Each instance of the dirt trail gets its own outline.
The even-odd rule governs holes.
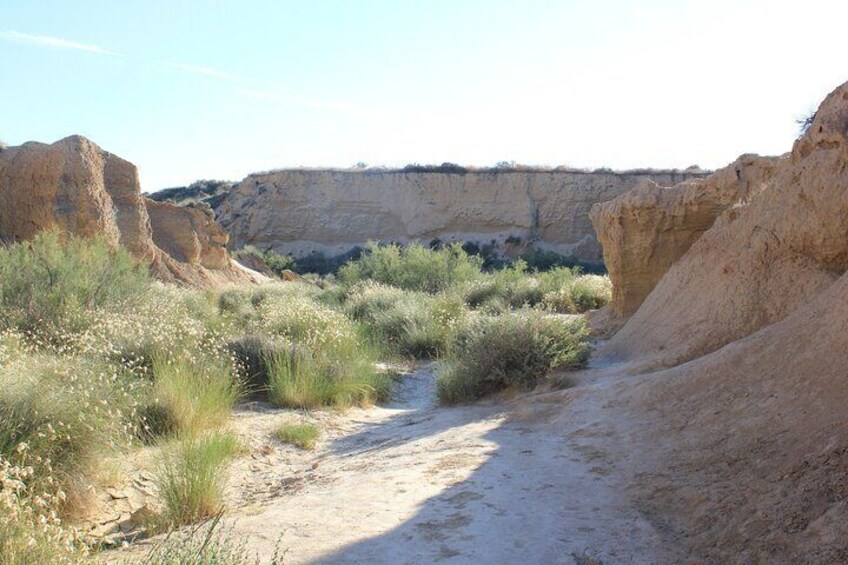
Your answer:
[[[303,453],[272,440],[272,430],[293,414],[255,405],[236,413],[236,430],[248,440],[252,454],[236,463],[230,488],[229,527],[263,557],[270,557],[278,540],[288,563],[549,563],[588,564],[680,562],[679,556],[669,553],[649,523],[629,503],[625,491],[629,479],[626,438],[616,431],[612,410],[605,409],[593,386],[582,386],[564,393],[496,403],[445,408],[436,406],[433,369],[426,364],[399,381],[392,405],[337,413],[302,414],[303,419],[318,421],[327,432],[315,453]]]

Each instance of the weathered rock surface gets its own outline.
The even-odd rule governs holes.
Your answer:
[[[705,178],[688,180],[671,188],[662,187],[652,180],[644,180],[632,190],[610,201],[594,205],[589,214],[604,252],[604,260],[613,283],[613,299],[611,308],[615,316],[626,316],[634,313],[666,272],[715,221],[722,212],[730,207],[744,205],[764,189],[772,176],[780,159],[743,154],[737,161]]]
[[[154,244],[178,261],[211,269],[226,269],[230,267],[230,259],[226,249],[229,238],[228,234],[217,224],[211,211],[202,207],[190,206],[176,206],[172,204],[157,202],[147,199],[146,206],[150,219]]]
[[[26,240],[45,230],[57,229],[64,233],[85,237],[100,235],[115,246],[122,245],[140,260],[150,263],[152,273],[163,280],[205,286],[231,281],[249,281],[256,277],[230,261],[226,249],[228,236],[203,209],[186,208],[152,202],[141,195],[137,171],[131,163],[103,150],[91,141],[81,136],[71,136],[50,145],[33,142],[0,151],[0,238],[9,241]]]
[[[810,130],[796,142],[790,155],[774,162],[767,188],[748,204],[727,209],[669,270],[636,313],[605,348],[605,353],[623,359],[642,358],[650,354],[663,364],[676,364],[710,352],[780,320],[830,286],[848,267],[848,116],[848,86],[842,86],[824,101]]]
[[[251,175],[235,187],[217,208],[218,219],[230,233],[235,247],[251,244],[300,257],[315,251],[335,256],[370,240],[406,242],[417,240],[426,244],[435,239],[443,241],[471,241],[487,245],[493,243],[502,251],[519,253],[532,247],[551,250],[585,261],[601,262],[601,249],[595,237],[588,215],[593,204],[615,198],[646,178],[667,185],[705,174],[690,172],[590,172],[554,170],[505,172],[501,171],[431,172],[322,170],[283,170]]]
[[[848,82],[826,97],[807,133],[797,140],[790,155],[775,162],[764,190],[747,204],[728,208],[664,275],[639,309],[598,353],[595,361],[604,377],[623,377],[606,391],[618,388],[617,400],[606,401],[615,413],[631,413],[627,441],[638,447],[630,461],[637,467],[632,486],[636,504],[671,544],[688,547],[693,563],[848,563],[848,393],[848,106]]]

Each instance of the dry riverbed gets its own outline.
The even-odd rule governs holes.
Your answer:
[[[564,392],[529,395],[466,406],[440,407],[436,403],[433,367],[426,364],[403,376],[397,383],[393,402],[385,406],[337,412],[297,413],[255,403],[242,407],[234,416],[234,428],[248,448],[232,467],[224,529],[247,542],[249,549],[268,559],[279,544],[287,563],[545,563],[590,564],[679,562],[626,496],[629,474],[626,439],[619,433],[612,410],[603,408],[603,384],[586,384]],[[282,444],[272,436],[279,424],[292,421],[311,421],[322,427],[322,437],[315,451],[309,452]]]

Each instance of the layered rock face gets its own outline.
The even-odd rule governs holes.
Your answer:
[[[228,237],[209,215],[202,210],[152,202],[141,195],[137,171],[134,165],[104,150],[82,136],[71,136],[50,145],[33,142],[0,151],[0,238],[9,241],[28,240],[44,230],[57,229],[64,233],[85,237],[100,235],[115,246],[122,245],[139,259],[149,263],[153,274],[164,280],[202,286],[207,286],[229,281],[249,281],[254,276],[230,261],[226,249]]]
[[[673,172],[631,172],[529,171],[407,172],[399,171],[283,170],[249,176],[236,186],[217,208],[218,219],[228,230],[236,247],[251,244],[300,257],[316,251],[334,256],[371,240],[405,242],[416,240],[425,244],[437,239],[443,241],[470,241],[490,245],[507,254],[524,252],[531,248],[547,249],[584,261],[601,262],[601,251],[587,214],[594,203],[613,199],[647,178],[665,186],[704,174]]]
[[[735,162],[704,179],[691,179],[670,188],[662,187],[652,180],[644,180],[632,190],[610,201],[593,205],[590,217],[604,251],[604,260],[613,283],[613,299],[611,308],[615,316],[627,316],[633,314],[666,272],[713,223],[724,210],[747,203],[767,186],[780,159],[744,154]]]
[[[696,562],[783,563],[844,563],[848,558],[848,388],[848,96],[848,82],[831,93],[821,105],[809,130],[796,142],[789,156],[773,161],[764,188],[747,204],[726,209],[709,229],[675,262],[623,328],[596,355],[598,365],[627,376],[619,384],[628,390],[617,410],[632,408],[636,424],[628,441],[641,446],[636,475],[641,492],[636,503],[672,543],[684,543]],[[637,224],[635,238],[643,237],[644,229]]]

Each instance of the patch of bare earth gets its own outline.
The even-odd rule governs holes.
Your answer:
[[[603,386],[589,385],[558,393],[533,395],[469,406],[439,407],[436,402],[434,369],[426,364],[399,379],[392,405],[338,412],[297,413],[253,404],[236,412],[234,426],[250,450],[232,466],[225,526],[263,558],[270,558],[279,542],[288,563],[647,563],[679,563],[678,555],[664,545],[650,523],[628,502],[627,483],[631,480],[625,443],[614,414],[605,407]],[[276,426],[294,420],[312,421],[324,430],[315,452],[298,450],[272,438]]]

